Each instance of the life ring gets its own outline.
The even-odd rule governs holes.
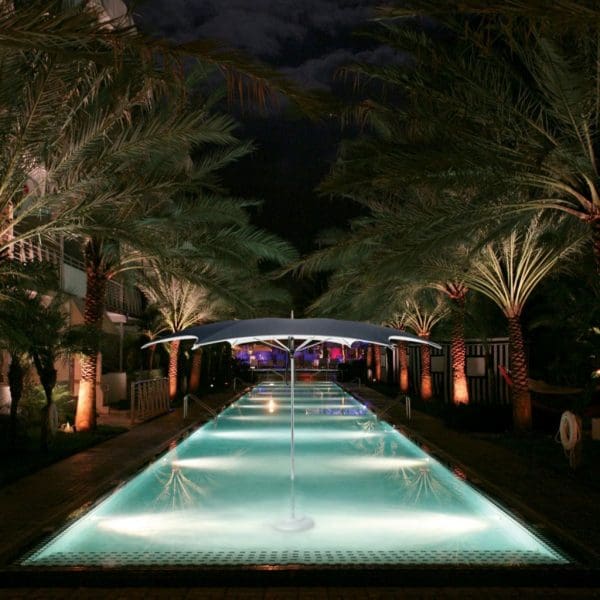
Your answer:
[[[573,449],[581,437],[581,431],[576,417],[571,411],[566,411],[562,414],[559,428],[560,440],[565,451],[569,451]]]

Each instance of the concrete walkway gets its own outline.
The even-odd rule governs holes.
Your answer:
[[[128,478],[195,425],[192,420],[184,421],[179,410],[138,426],[119,436],[22,479],[0,490],[0,567],[16,587],[0,589],[0,598],[232,598],[265,599],[310,598],[319,599],[348,598],[491,598],[587,598],[600,597],[600,593],[588,577],[582,587],[562,587],[538,580],[522,587],[486,586],[481,588],[462,580],[457,586],[431,587],[383,587],[365,582],[344,587],[344,580],[340,579],[339,586],[306,587],[291,583],[284,587],[244,587],[241,580],[235,581],[235,572],[223,576],[222,585],[206,582],[199,587],[182,579],[177,587],[164,583],[139,585],[139,578],[135,587],[113,588],[99,573],[88,583],[55,584],[51,587],[33,587],[34,582],[18,581],[19,572],[10,564],[42,536],[61,526],[66,518]],[[553,528],[554,513],[544,505],[531,507],[528,503],[532,493],[521,496],[519,488],[533,486],[534,494],[541,484],[545,494],[551,496],[556,492],[550,483],[527,479],[532,475],[518,459],[508,451],[478,439],[445,429],[439,421],[421,413],[413,413],[410,435],[417,436],[436,454],[445,454],[446,459],[463,469],[468,477],[492,493],[501,492],[504,499],[509,498],[510,507],[543,528]],[[403,407],[363,386],[354,392],[380,409],[387,409],[386,420],[399,425],[407,424]],[[481,479],[474,467],[488,464],[487,474],[496,469],[498,478]],[[581,551],[595,553],[595,547],[586,548],[585,540],[576,533],[572,543]],[[551,529],[555,533],[563,530],[566,518],[558,521],[563,527]],[[213,406],[223,404],[223,397],[213,399]],[[430,586],[435,586],[437,576],[432,572]],[[587,511],[600,506],[600,499],[597,504],[587,505]],[[575,498],[562,498],[560,502],[576,502]],[[563,507],[555,507],[555,511],[566,513]],[[584,502],[597,501],[588,497]],[[506,480],[507,474],[511,476],[512,482]]]

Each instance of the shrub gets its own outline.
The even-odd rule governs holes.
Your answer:
[[[19,404],[19,413],[22,419],[29,425],[37,425],[41,424],[41,420],[42,410],[46,403],[45,395],[41,385],[29,386],[24,389],[23,396]],[[53,399],[56,404],[59,423],[61,424],[67,421],[74,423],[75,404],[67,385],[58,385],[54,388],[53,395]]]
[[[446,424],[454,429],[478,432],[496,433],[510,430],[512,426],[512,409],[510,405],[502,405],[498,404],[490,405],[473,404],[465,405],[453,405],[444,405],[443,418]]]

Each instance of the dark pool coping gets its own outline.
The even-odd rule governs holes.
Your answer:
[[[377,566],[367,567],[292,565],[281,566],[273,565],[242,565],[230,568],[215,567],[123,568],[119,569],[101,568],[81,568],[5,569],[1,571],[3,587],[80,587],[84,586],[103,587],[123,586],[132,587],[193,587],[236,586],[264,587],[269,586],[346,586],[357,587],[380,586],[407,587],[531,587],[553,587],[586,588],[598,586],[599,580],[597,571],[576,567],[534,567],[514,566],[485,568],[467,565],[416,565],[402,568]]]
[[[569,541],[567,534],[516,499],[503,493],[468,467],[402,424],[401,432],[419,445],[427,444],[427,452],[447,466],[459,466],[467,475],[469,483],[493,502],[506,509],[536,535],[560,553],[575,561],[570,564],[483,566],[471,564],[369,565],[316,565],[294,564],[283,565],[187,566],[105,568],[101,567],[29,567],[17,563],[36,550],[45,542],[69,526],[76,517],[63,519],[60,525],[50,531],[40,531],[36,539],[14,549],[11,561],[0,568],[3,585],[7,587],[77,587],[86,586],[101,587],[122,586],[207,587],[225,585],[260,587],[267,586],[332,586],[369,587],[373,586],[456,587],[532,587],[549,586],[583,588],[600,585],[600,569],[586,561],[584,555],[589,551],[576,540]],[[146,460],[130,473],[128,480],[170,449],[173,443],[185,438],[193,431],[205,424],[206,420],[189,423],[176,435],[169,438],[150,460]],[[86,502],[82,509],[89,510],[126,481],[105,482],[104,489],[93,502]],[[226,408],[247,392],[247,388],[227,401]],[[370,404],[372,400],[345,389],[360,401]],[[538,529],[541,523],[551,531],[552,540]],[[529,527],[527,520],[533,521],[537,526]],[[386,416],[391,425],[398,425]]]

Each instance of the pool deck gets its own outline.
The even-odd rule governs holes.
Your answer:
[[[519,582],[479,583],[477,578],[453,581],[449,571],[444,584],[438,573],[420,574],[422,582],[413,586],[410,576],[401,586],[392,587],[378,579],[359,581],[354,577],[344,580],[341,571],[334,585],[292,578],[286,584],[267,575],[262,585],[256,577],[250,584],[230,573],[222,576],[223,585],[208,578],[198,585],[184,573],[171,580],[152,575],[146,579],[132,578],[131,587],[123,588],[121,582],[114,584],[101,572],[91,573],[88,582],[85,572],[69,573],[69,583],[56,578],[50,584],[24,578],[31,576],[12,565],[16,558],[75,514],[128,478],[198,424],[201,416],[197,411],[184,421],[180,409],[140,425],[108,441],[52,465],[0,489],[0,568],[4,589],[0,588],[2,598],[187,598],[399,598],[494,598],[547,596],[551,598],[600,597],[600,588],[596,575],[600,566],[600,492],[583,491],[526,464],[512,453],[483,439],[449,430],[438,420],[415,411],[408,429],[404,409],[369,388],[363,387],[350,390],[379,409],[387,409],[385,419],[402,428],[436,456],[462,470],[470,481],[502,502],[552,539],[559,541],[588,565],[580,574],[569,574],[563,585],[536,575],[528,582],[526,572]],[[224,397],[212,398],[212,405],[216,408],[224,403]]]

